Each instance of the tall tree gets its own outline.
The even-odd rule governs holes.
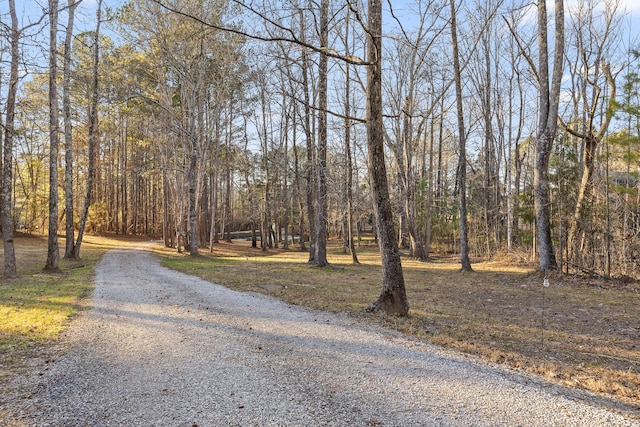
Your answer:
[[[451,20],[451,31],[453,55],[454,79],[455,83],[459,146],[458,169],[459,209],[460,221],[459,229],[460,237],[460,258],[462,271],[472,271],[469,255],[468,244],[468,238],[466,188],[466,170],[467,166],[466,151],[466,132],[464,124],[464,120],[462,96],[461,71],[459,57],[457,36],[456,13],[455,0],[450,0]]]
[[[378,299],[369,307],[369,311],[382,311],[388,314],[401,315],[406,315],[409,310],[399,250],[393,220],[393,213],[389,193],[384,149],[382,87],[382,0],[368,0],[367,39],[367,95],[366,118],[368,149],[369,177],[373,195],[376,223],[378,228],[380,249],[382,264],[382,290]]]
[[[74,257],[79,258],[84,233],[92,200],[95,168],[95,155],[98,138],[97,132],[98,118],[99,82],[100,36],[101,16],[102,0],[98,0],[96,15],[96,28],[93,40],[93,62],[92,69],[91,102],[89,107],[88,140],[88,156],[87,185],[84,206],[80,222],[77,241],[74,246]]]
[[[345,99],[344,103],[345,115],[345,130],[344,137],[345,141],[344,145],[346,160],[346,180],[345,184],[346,188],[346,202],[347,208],[346,217],[347,229],[345,232],[348,240],[347,244],[351,253],[353,264],[359,264],[354,242],[353,229],[353,166],[351,144],[351,130],[353,122],[350,118],[351,114],[351,64],[345,63]],[[344,40],[345,46],[345,54],[350,57],[349,39],[350,19],[350,11],[347,11],[345,23],[345,36]]]
[[[18,22],[15,5],[15,0],[9,0],[10,16],[11,16],[10,45],[11,63],[5,115],[2,174],[2,190],[1,195],[2,199],[1,212],[2,233],[4,250],[4,270],[3,277],[8,278],[17,276],[15,251],[13,238],[14,227],[12,217],[13,153],[14,124],[18,78],[19,52],[19,42],[20,32],[18,28]]]
[[[555,0],[555,41],[553,61],[553,73],[550,80],[549,71],[548,26],[546,0],[539,0],[538,5],[538,71],[539,93],[539,111],[534,172],[534,195],[539,261],[539,269],[545,272],[550,269],[557,269],[557,265],[551,233],[551,214],[550,209],[551,201],[549,183],[549,163],[553,145],[556,134],[564,56],[564,0]]]
[[[318,126],[317,159],[316,169],[317,175],[317,184],[315,218],[316,228],[315,226],[316,238],[314,264],[318,266],[324,266],[328,265],[327,256],[327,78],[328,56],[321,51],[318,68]],[[322,51],[328,48],[328,18],[329,0],[322,0],[320,8],[320,43]]]
[[[59,249],[57,231],[58,233],[58,170],[57,165],[59,149],[59,133],[57,71],[57,36],[58,14],[58,0],[49,0],[49,13],[50,19],[49,44],[49,138],[50,142],[49,173],[49,210],[48,233],[48,246],[46,263],[44,269],[46,271],[56,272],[59,271]]]
[[[308,262],[312,264],[315,262],[316,250],[316,216],[314,203],[316,190],[315,155],[315,142],[312,131],[311,124],[311,119],[310,80],[309,76],[310,72],[310,60],[306,49],[302,49],[301,68],[303,89],[304,117],[304,128],[306,143],[306,149],[307,158],[305,175],[306,179],[306,192],[307,214],[309,221],[309,258]],[[303,44],[306,44],[306,26],[304,14],[302,9],[299,10],[300,24],[300,39]]]
[[[521,138],[524,127],[525,116],[524,112],[525,104],[525,95],[522,84],[522,72],[519,66],[523,56],[516,48],[516,39],[512,36],[508,51],[510,64],[509,73],[506,77],[508,82],[507,96],[508,100],[507,117],[507,153],[505,157],[506,169],[505,173],[507,204],[507,250],[512,250],[515,232],[518,227],[518,215],[516,215],[518,208],[522,159],[520,152]],[[522,12],[512,12],[511,19],[514,23],[520,20]],[[511,27],[509,21],[505,21]]]
[[[65,234],[66,238],[64,259],[76,258],[75,250],[74,221],[73,186],[73,148],[71,102],[71,52],[74,23],[75,10],[80,1],[68,0],[68,21],[65,35],[63,69],[63,104],[64,126],[65,152],[65,217],[66,221]]]
[[[429,17],[437,17],[441,15],[440,5],[431,1],[418,1],[416,12],[419,18],[415,34],[410,34],[403,30],[402,35],[396,38],[397,57],[389,59],[390,67],[395,69],[388,97],[398,113],[393,126],[395,141],[388,141],[392,144],[398,171],[398,180],[402,202],[400,221],[400,241],[405,244],[406,233],[408,235],[409,255],[421,260],[426,260],[427,256],[418,227],[416,164],[417,153],[421,138],[429,116],[434,106],[426,106],[427,112],[418,113],[418,109],[424,102],[422,90],[431,91],[423,86],[427,81],[427,75],[432,66],[429,62],[431,49],[438,39],[437,34],[443,30],[436,28],[439,19]],[[423,116],[416,124],[414,119]]]

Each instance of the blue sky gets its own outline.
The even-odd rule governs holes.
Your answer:
[[[22,26],[39,18],[47,8],[47,0],[17,0],[18,15],[21,20]],[[83,0],[76,12],[76,31],[89,30],[95,28],[95,15],[97,0]],[[627,14],[625,21],[631,25],[636,46],[640,46],[640,0],[620,0],[620,4]],[[392,4],[396,14],[408,19],[410,6],[414,2],[392,0]],[[45,52],[48,36],[45,20],[41,25],[31,32],[39,32],[39,40],[33,45],[40,46]],[[123,4],[126,0],[103,0],[103,6],[115,8]],[[8,2],[0,0],[0,12],[4,15],[3,19],[7,22]],[[565,0],[565,8],[571,8],[579,0]],[[60,18],[61,30],[66,23],[66,13],[61,13]],[[67,0],[58,0],[61,6],[67,5]],[[547,0],[550,9],[553,9],[553,0]],[[516,0],[505,0],[506,5]],[[108,31],[107,27],[103,27],[103,31]],[[47,61],[39,61],[44,63]]]

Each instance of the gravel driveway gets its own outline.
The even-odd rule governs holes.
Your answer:
[[[110,250],[98,265],[95,291],[91,302],[92,310],[74,321],[62,343],[69,350],[37,378],[32,397],[14,405],[14,420],[3,420],[9,425],[64,426],[497,426],[639,426],[640,422],[577,399],[563,389],[418,342],[391,331],[367,325],[349,317],[307,310],[262,295],[236,292],[160,266],[157,258],[143,248]]]

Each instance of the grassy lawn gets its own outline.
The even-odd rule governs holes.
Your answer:
[[[58,274],[43,273],[47,252],[47,242],[45,237],[17,237],[15,243],[17,264],[19,277],[15,279],[0,279],[0,389],[7,377],[19,373],[28,367],[30,359],[40,355],[49,343],[54,342],[68,325],[71,318],[83,308],[83,299],[89,295],[93,287],[93,274],[94,266],[105,251],[122,244],[116,240],[87,236],[82,246],[81,260],[60,260],[60,267],[62,272]],[[64,239],[60,238],[59,243],[62,256],[64,248]]]
[[[266,252],[251,248],[249,242],[215,244],[213,255],[201,248],[202,256],[192,257],[158,245],[154,248],[167,266],[239,290],[269,294],[291,303],[334,312],[345,312],[437,344],[544,377],[555,382],[590,391],[624,404],[640,412],[640,284],[558,275],[550,277],[550,287],[542,288],[543,277],[533,267],[515,257],[473,262],[474,272],[460,273],[456,257],[438,257],[425,263],[403,257],[403,267],[411,311],[406,319],[365,313],[365,309],[376,299],[380,291],[380,259],[377,247],[371,245],[358,248],[359,265],[352,265],[350,255],[342,254],[338,243],[331,243],[328,256],[331,267],[320,268],[307,265],[307,252],[277,249]],[[46,256],[46,238],[22,238],[16,240],[19,278],[0,281],[0,390],[7,377],[29,369],[29,360],[45,354],[47,346],[58,339],[74,315],[83,309],[93,286],[93,270],[101,255],[108,249],[137,241],[89,236],[83,244],[82,260],[61,261],[62,274],[45,274],[41,272]]]
[[[559,275],[551,276],[549,288],[542,287],[543,278],[534,268],[514,257],[473,263],[474,272],[461,273],[455,257],[437,257],[427,264],[403,257],[403,267],[411,311],[407,318],[366,314],[365,309],[379,296],[381,275],[378,249],[372,246],[358,248],[359,265],[352,265],[350,255],[343,254],[337,243],[330,248],[328,257],[331,267],[320,268],[307,265],[308,253],[273,249],[264,253],[245,242],[215,244],[213,254],[202,248],[200,257],[181,255],[165,248],[157,248],[167,266],[239,290],[266,293],[295,304],[362,317],[425,340],[544,377],[555,382],[591,391],[640,409],[640,284]]]

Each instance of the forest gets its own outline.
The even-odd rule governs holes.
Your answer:
[[[372,308],[406,314],[400,252],[426,263],[436,253],[460,254],[461,270],[471,270],[470,258],[487,258],[514,251],[536,262],[540,269],[638,280],[640,273],[640,57],[635,23],[623,0],[581,0],[532,3],[518,0],[299,1],[167,0],[19,2],[8,0],[1,11],[2,221],[5,278],[16,275],[13,241],[15,234],[43,234],[49,237],[45,269],[56,271],[60,257],[80,257],[84,233],[161,236],[166,246],[185,252],[214,251],[216,242],[246,237],[265,251],[277,247],[309,251],[309,263],[325,266],[327,239],[338,240],[357,264],[358,245],[369,238],[379,243],[383,266],[383,292]],[[65,248],[58,247],[58,236],[65,236]]]

